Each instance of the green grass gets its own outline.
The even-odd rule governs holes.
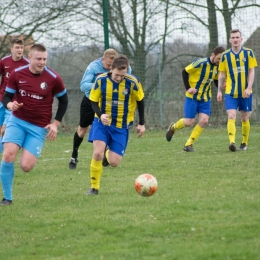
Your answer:
[[[215,259],[222,260],[251,260],[260,259],[260,175],[259,156],[260,152],[259,139],[260,125],[253,125],[251,129],[249,150],[233,153],[229,151],[226,128],[207,128],[195,144],[195,153],[186,153],[181,150],[192,129],[184,129],[177,132],[169,144],[165,139],[165,131],[147,131],[142,139],[138,139],[136,133],[131,132],[129,143],[125,157],[117,168],[104,168],[101,180],[101,189],[98,196],[89,196],[85,195],[90,186],[89,167],[93,148],[85,139],[80,149],[78,169],[74,171],[67,169],[71,151],[73,134],[60,134],[55,142],[46,142],[41,156],[35,168],[29,173],[22,173],[16,161],[16,174],[14,182],[14,202],[12,206],[0,208],[0,259],[29,260],[45,259],[52,260],[97,259],[112,260],[123,259],[132,260],[136,259],[205,260]],[[134,189],[134,179],[139,175],[148,172],[157,177],[159,185],[158,191],[151,197],[140,197]],[[241,140],[241,128],[237,128],[237,145]]]

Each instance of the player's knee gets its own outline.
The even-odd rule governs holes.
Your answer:
[[[93,158],[97,161],[98,161],[102,160],[104,156],[104,152],[98,151],[94,151],[93,154]]]
[[[88,128],[88,127],[85,128],[79,127],[77,132],[79,137],[82,138],[84,137],[87,132]]]
[[[33,169],[35,165],[27,164],[21,164],[20,162],[20,166],[23,172],[29,172]]]
[[[112,161],[110,162],[109,160],[109,165],[112,167],[117,167],[119,164],[120,163],[116,161]]]
[[[204,118],[206,119],[201,120],[199,123],[200,127],[204,128],[208,123],[208,119]]]
[[[185,126],[188,127],[193,126],[195,121],[195,120],[190,119],[185,121]]]

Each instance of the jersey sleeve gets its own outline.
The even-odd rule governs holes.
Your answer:
[[[253,68],[257,66],[258,66],[255,56],[252,50],[250,51],[249,60],[249,69]]]
[[[225,55],[222,55],[221,60],[219,64],[218,70],[224,72],[226,72],[225,59]]]
[[[1,59],[0,62],[0,75],[1,77],[4,71],[3,67],[3,63]]]
[[[95,80],[95,73],[92,68],[91,65],[89,65],[86,70],[84,74],[80,84],[80,88],[82,92],[89,92],[91,89]]]
[[[13,93],[16,93],[17,87],[16,77],[16,73],[17,72],[13,71],[9,74],[11,75],[9,76],[5,91],[15,94]]]
[[[133,96],[134,96],[136,101],[140,101],[144,98],[144,94],[142,85],[139,81],[138,83],[133,83],[133,87],[132,92],[133,90]]]
[[[58,75],[57,75],[54,89],[53,90],[54,95],[55,97],[59,97],[65,94],[66,92],[66,88],[60,76]]]
[[[102,95],[101,86],[101,80],[97,79],[92,87],[92,90],[91,88],[89,99],[94,102],[99,102],[100,99]]]
[[[191,64],[185,67],[185,71],[189,74],[194,73],[192,72],[196,71],[197,68],[195,67],[194,66],[192,62]]]

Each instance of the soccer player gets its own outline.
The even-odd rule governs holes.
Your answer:
[[[12,186],[14,175],[14,162],[21,147],[20,166],[24,172],[28,172],[33,169],[41,153],[46,136],[50,140],[54,140],[57,134],[57,130],[64,115],[67,107],[68,101],[66,89],[61,78],[57,73],[46,66],[47,60],[47,50],[42,44],[36,44],[31,47],[28,57],[30,61],[29,65],[18,68],[11,72],[3,99],[3,103],[6,108],[13,112],[9,119],[3,139],[4,149],[1,165],[1,172],[0,174],[4,197],[0,205],[11,205],[13,200],[12,191]],[[51,123],[52,113],[52,106],[54,96],[58,99],[59,103],[55,118]],[[15,100],[12,99],[15,94]]]
[[[5,90],[9,76],[12,70],[16,69],[16,68],[24,66],[28,64],[29,60],[24,57],[23,58],[24,47],[24,43],[23,39],[15,38],[11,40],[10,49],[11,53],[12,54],[5,57],[3,57],[0,61],[0,73],[1,77],[0,92],[0,142],[0,153],[2,153],[3,149],[2,141],[2,137],[5,131],[6,122],[7,122],[11,114],[11,111],[9,111],[3,106],[2,99],[5,92]]]
[[[104,154],[105,147],[108,146],[109,148],[106,153],[106,157],[110,166],[115,167],[119,164],[125,152],[128,140],[129,131],[128,129],[133,120],[133,109],[137,106],[139,114],[139,123],[137,127],[138,137],[141,137],[145,131],[144,120],[144,93],[140,84],[134,76],[126,73],[129,65],[129,61],[127,57],[123,55],[119,55],[113,59],[111,72],[100,75],[96,80],[93,86],[90,94],[90,98],[93,110],[95,111],[95,116],[89,136],[89,142],[93,142],[93,155],[90,166],[90,173],[91,187],[87,193],[90,195],[97,195],[100,188],[100,180],[102,172],[102,161]]]
[[[107,49],[101,58],[97,59],[90,63],[85,72],[81,81],[80,86],[81,91],[85,93],[81,103],[80,110],[80,120],[78,128],[74,135],[73,144],[73,148],[71,158],[69,162],[69,169],[76,169],[78,161],[78,150],[84,138],[84,137],[88,130],[94,119],[94,112],[91,105],[91,101],[89,99],[89,95],[94,82],[98,75],[103,74],[101,73],[109,72],[111,69],[113,59],[117,56],[117,52],[113,49]],[[130,75],[131,71],[131,67],[129,67],[128,72]]]
[[[229,150],[233,152],[237,150],[235,142],[236,128],[236,112],[238,108],[241,113],[242,129],[242,141],[239,150],[247,150],[250,128],[249,113],[252,109],[252,90],[254,79],[254,69],[257,65],[256,59],[252,50],[241,46],[243,39],[241,36],[241,32],[237,29],[233,29],[230,33],[229,41],[231,45],[230,49],[223,53],[220,63],[219,68],[220,73],[219,77],[218,86],[217,101],[222,102],[222,94],[221,90],[225,81],[226,81],[225,96],[225,107],[228,117],[227,128],[229,140]]]
[[[208,122],[211,111],[211,87],[213,80],[217,88],[218,71],[218,67],[222,53],[226,50],[222,47],[218,45],[213,51],[210,57],[200,58],[196,60],[185,68],[182,72],[183,81],[186,89],[186,96],[184,106],[184,112],[185,118],[179,119],[176,123],[172,123],[169,127],[166,134],[166,140],[170,142],[175,131],[183,128],[188,127],[193,125],[195,121],[196,114],[198,114],[198,122],[193,129],[189,138],[184,146],[183,150],[187,152],[194,152],[193,143],[196,141],[203,131]]]

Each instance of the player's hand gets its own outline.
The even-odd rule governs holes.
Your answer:
[[[106,125],[106,126],[110,125],[111,121],[110,119],[110,115],[106,114],[102,114],[100,117],[100,121],[104,124],[102,125]]]
[[[219,92],[217,94],[217,101],[220,102],[222,101],[222,94],[223,93]]]
[[[3,125],[1,128],[0,136],[3,137],[5,132],[6,126],[7,125]]]
[[[245,98],[249,98],[251,93],[250,89],[246,88],[244,92],[243,98],[244,97]]]
[[[138,138],[139,138],[144,134],[145,130],[145,126],[143,125],[138,125],[136,129],[138,134]]]
[[[186,91],[190,94],[196,94],[197,93],[197,89],[193,88],[190,88]]]
[[[19,103],[16,101],[12,101],[14,102],[10,102],[7,104],[7,108],[12,111],[16,111],[17,110],[22,106],[23,106],[23,103]]]
[[[56,139],[58,130],[57,129],[57,125],[53,123],[49,124],[44,128],[49,130],[47,135],[46,138],[51,141],[52,141]]]

